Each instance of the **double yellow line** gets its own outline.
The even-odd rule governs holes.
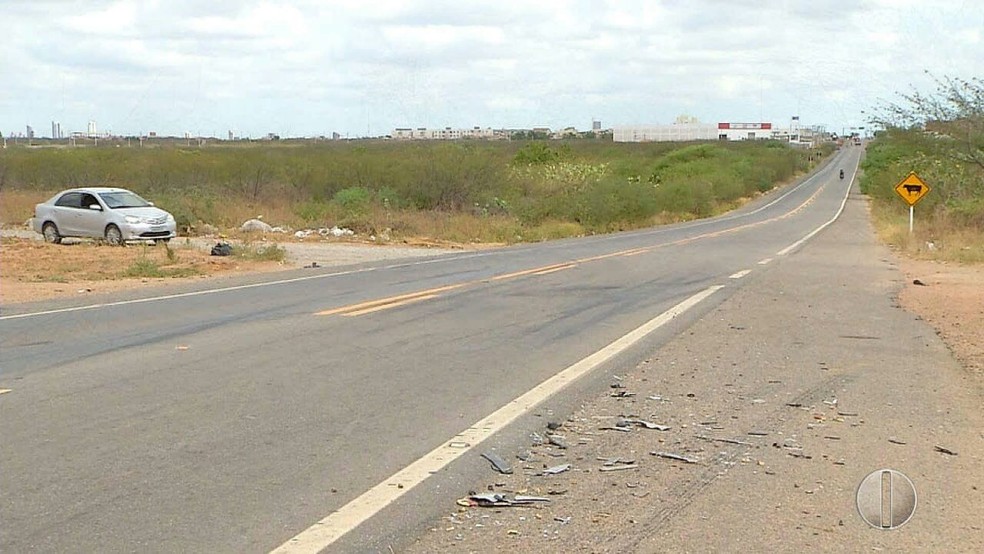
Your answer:
[[[466,286],[471,283],[463,283],[441,287],[385,298],[318,312],[314,315],[325,316],[329,315],[356,316],[363,315],[386,309],[392,308],[430,299],[437,297],[440,293]]]

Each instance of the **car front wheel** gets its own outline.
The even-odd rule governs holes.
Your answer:
[[[42,232],[45,242],[56,244],[61,244],[62,238],[55,224],[51,222],[46,222],[42,228]]]
[[[105,239],[108,244],[114,246],[118,246],[123,244],[122,234],[119,228],[115,225],[109,225],[105,231]]]

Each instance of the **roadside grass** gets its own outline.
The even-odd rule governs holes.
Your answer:
[[[295,229],[339,226],[351,228],[363,238],[373,235],[381,240],[410,241],[421,239],[462,243],[510,243],[543,240],[632,229],[720,214],[809,170],[833,150],[829,144],[812,152],[773,142],[619,143],[597,140],[566,141],[436,142],[361,141],[329,144],[253,145],[195,147],[47,149],[13,148],[0,152],[0,165],[5,167],[6,182],[0,194],[0,223],[19,225],[33,214],[33,205],[70,186],[109,185],[129,187],[174,214],[183,234],[196,234],[204,222],[219,227],[224,234],[247,239],[235,231],[243,221],[260,216],[272,225]],[[272,251],[264,255],[275,260],[279,255]]]
[[[176,278],[203,275],[203,271],[195,267],[179,265],[181,261],[177,250],[166,244],[151,246],[145,244],[135,247],[140,249],[140,255],[128,265],[118,276],[124,278]]]
[[[984,170],[976,166],[955,161],[940,149],[940,139],[915,130],[890,130],[868,145],[862,165],[861,189],[871,200],[872,221],[881,240],[904,255],[918,259],[965,263],[984,263]],[[913,233],[908,229],[908,206],[895,194],[894,187],[911,171],[915,171],[932,187],[931,192],[915,206]]]
[[[248,241],[233,246],[232,255],[240,260],[254,262],[281,262],[285,261],[287,254],[287,249],[274,243],[256,243]]]
[[[913,232],[909,233],[908,222],[908,210],[883,202],[873,202],[871,206],[872,220],[879,238],[898,252],[915,259],[954,262],[968,264],[984,263],[984,229],[965,226],[940,213],[920,217],[918,204],[914,221]]]

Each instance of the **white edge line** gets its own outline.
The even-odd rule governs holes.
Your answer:
[[[785,256],[799,247],[838,219],[844,210],[852,188],[857,171],[857,165],[848,182],[847,180],[848,185],[844,197],[838,210],[831,219],[824,223],[796,242],[777,252],[776,256]]]
[[[457,256],[448,256],[425,260],[350,270],[271,281],[175,294],[112,302],[95,304],[19,314],[0,316],[0,321],[17,319],[119,306],[160,301],[256,288],[294,283],[311,280],[335,277],[381,270],[385,270],[420,265],[424,265],[453,260],[458,260],[489,255],[484,252],[467,255]]]
[[[740,279],[746,276],[751,273],[751,270],[747,269],[735,273],[729,276],[730,279]]]
[[[571,383],[638,342],[652,332],[685,312],[724,287],[717,284],[688,298],[594,353],[561,371],[505,405],[359,496],[337,510],[318,521],[271,552],[277,554],[318,553],[405,494],[432,474],[440,470]]]

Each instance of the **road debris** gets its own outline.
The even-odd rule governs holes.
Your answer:
[[[635,469],[640,467],[639,465],[634,463],[628,464],[623,464],[608,466],[599,467],[599,471],[603,472],[618,471],[622,470]]]
[[[748,432],[747,431],[747,435],[752,436],[757,436],[762,437],[767,436],[770,434],[768,432],[764,431],[753,430]]]
[[[552,434],[547,436],[547,439],[549,443],[562,449],[567,449],[569,446],[564,436],[556,435]]]
[[[634,397],[636,393],[632,393],[624,390],[619,390],[612,393],[608,396],[615,398],[625,398]]]
[[[636,426],[643,427],[647,429],[662,431],[667,431],[671,429],[671,426],[662,425],[639,419],[620,419],[616,421],[615,426],[623,428],[625,427]]]
[[[547,429],[552,431],[558,429],[564,425],[560,422],[556,422],[552,421],[547,423]]]
[[[696,464],[697,460],[693,458],[688,457],[678,454],[667,452],[663,452],[653,451],[655,452],[650,452],[650,454],[661,458],[673,460],[680,461],[691,464]]]
[[[897,439],[893,437],[888,439],[888,442],[899,445],[906,445],[907,443],[901,440]]]
[[[952,456],[956,456],[959,454],[956,452],[951,450],[937,445],[938,446],[934,446],[934,450],[937,452]]]
[[[839,416],[850,417],[857,417],[859,414],[855,412],[838,411],[837,413]]]
[[[553,520],[565,525],[571,522],[572,520],[572,516],[563,517],[559,516],[554,516]]]
[[[503,458],[493,451],[482,452],[481,456],[490,462],[495,470],[503,474],[513,474],[513,468]]]
[[[698,439],[713,442],[719,442],[731,444],[750,446],[754,446],[754,444],[749,442],[735,439],[723,438],[710,437],[701,435],[694,436]]]
[[[542,473],[544,475],[553,475],[563,473],[568,471],[572,468],[570,463],[566,463],[544,469]]]
[[[506,494],[498,493],[483,493],[481,494],[474,494],[458,500],[457,504],[464,507],[506,507],[525,506],[541,502],[550,502],[550,498],[524,495],[516,495],[510,499]]]

